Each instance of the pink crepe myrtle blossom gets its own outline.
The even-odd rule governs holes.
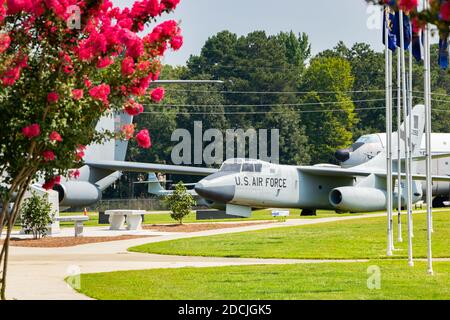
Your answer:
[[[62,138],[58,132],[54,131],[50,133],[49,137],[50,141],[55,142],[62,142]]]
[[[140,114],[144,111],[144,109],[143,105],[136,102],[132,99],[131,99],[125,104],[124,109],[124,111],[131,116],[136,116]]]
[[[179,35],[178,36],[174,36],[170,42],[171,48],[174,50],[178,50],[182,47],[183,43],[183,37]]]
[[[45,162],[49,162],[54,160],[55,159],[55,155],[53,151],[49,150],[47,150],[43,152],[42,155]]]
[[[11,40],[10,36],[6,33],[1,33],[0,36],[0,54],[4,53],[9,47],[11,42]]]
[[[68,177],[71,179],[78,179],[80,176],[80,170],[76,169],[78,170],[70,170],[68,174]]]
[[[47,99],[48,103],[50,104],[57,103],[59,100],[59,96],[56,92],[52,92],[48,94]]]
[[[143,129],[145,130],[141,130],[136,136],[136,140],[138,144],[141,148],[147,149],[151,147],[151,140],[150,135],[147,129]]]
[[[89,93],[91,97],[95,100],[101,101],[105,106],[109,105],[108,97],[111,91],[110,86],[106,84],[101,84],[101,85],[93,87],[89,90]]]
[[[154,102],[158,103],[162,101],[165,95],[165,91],[164,88],[160,87],[155,89],[151,92],[151,97]]]
[[[416,9],[418,5],[418,0],[399,0],[398,5],[400,9],[406,12],[409,12]]]
[[[26,138],[31,139],[39,136],[41,131],[40,132],[40,128],[39,124],[32,124],[22,129],[22,133]]]
[[[121,130],[124,135],[125,135],[125,139],[128,140],[132,139],[134,135],[135,131],[135,126],[132,124],[127,124],[123,126],[122,126]]]
[[[46,180],[42,187],[46,190],[50,190],[54,188],[55,185],[59,185],[61,181],[61,180],[60,176],[56,176],[54,177],[53,177],[48,180]]]
[[[123,60],[122,65],[122,73],[124,77],[131,75],[135,72],[135,63],[133,58],[131,57],[127,57]]]
[[[72,90],[72,95],[73,99],[79,101],[77,100],[81,100],[84,96],[84,91],[81,89],[76,89]]]
[[[450,1],[443,2],[440,8],[440,17],[443,21],[450,22]]]

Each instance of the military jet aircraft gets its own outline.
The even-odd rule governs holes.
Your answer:
[[[376,133],[362,136],[349,148],[337,150],[335,154],[336,159],[339,161],[341,166],[345,168],[351,168],[371,160],[380,153],[385,150],[386,140],[386,133]],[[450,152],[450,134],[446,133],[432,133],[431,138],[431,146],[432,154],[437,155],[445,154]],[[449,201],[450,189],[450,184],[445,182],[436,182],[433,183],[433,207],[443,207],[445,201]],[[433,174],[440,175],[450,175],[450,158],[433,159],[432,166]],[[418,162],[416,173],[424,174],[426,171],[425,162]],[[424,135],[420,147],[420,153],[425,154],[425,139]],[[425,195],[426,184],[422,182],[422,190]],[[393,152],[397,154],[396,148]]]
[[[342,168],[329,165],[307,166],[294,166],[273,164],[258,160],[244,159],[232,159],[225,161],[220,170],[204,168],[109,161],[98,161],[86,164],[98,170],[106,170],[173,173],[180,174],[203,175],[207,176],[196,184],[195,191],[202,197],[212,202],[223,204],[228,214],[249,217],[251,213],[251,208],[302,208],[305,214],[314,214],[316,209],[330,209],[355,212],[384,210],[386,206],[386,151],[382,151],[370,161],[351,168]],[[419,153],[424,129],[424,105],[419,105],[414,108],[412,113],[413,121],[412,140],[414,160],[413,172],[416,172],[417,162],[426,159]],[[413,173],[413,201],[417,203],[422,197],[422,189],[418,182],[426,179],[425,175]],[[448,175],[434,175],[433,180],[449,183],[450,179]],[[403,191],[401,195],[394,193],[394,203],[399,195],[405,204],[406,195]],[[433,156],[436,158],[449,157],[450,153]],[[400,130],[404,138],[404,124]],[[396,132],[393,137],[395,151]],[[405,173],[400,174],[405,178]]]

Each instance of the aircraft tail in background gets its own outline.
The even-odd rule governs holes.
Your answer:
[[[102,144],[93,144],[86,147],[84,161],[87,163],[95,163],[101,161],[119,161],[121,162],[125,160],[128,146],[128,141],[123,141],[112,139]],[[121,177],[121,172],[113,170],[100,170],[87,165],[85,165],[79,169],[80,173],[79,181],[87,181],[96,185],[102,192]],[[99,132],[109,131],[114,132],[120,131],[123,126],[127,124],[132,124],[133,120],[133,117],[125,113],[112,113],[112,114],[102,117],[97,124],[96,129]]]
[[[87,147],[84,158],[85,162],[106,161],[124,161],[125,159],[128,145],[128,141],[122,141],[111,139],[113,140],[108,141],[103,144],[94,144]],[[127,124],[132,124],[133,120],[133,117],[125,113],[116,114],[114,113],[110,115],[102,117],[97,124],[96,129],[99,132],[103,132],[107,130],[113,132],[119,132],[123,126]]]
[[[148,193],[151,194],[159,196],[167,192],[161,185],[155,173],[151,172],[148,175],[148,181],[147,179],[148,185]]]
[[[412,110],[412,112],[401,125],[400,130],[400,144],[401,158],[405,160],[405,146],[406,132],[405,128],[408,128],[410,116],[411,120],[412,128],[411,132],[412,156],[417,157],[421,155],[420,153],[422,138],[425,127],[425,109],[424,105],[416,105]],[[386,151],[384,150],[371,160],[358,166],[358,168],[369,168],[382,170],[386,170]],[[397,131],[392,134],[392,157],[395,163],[397,159]]]

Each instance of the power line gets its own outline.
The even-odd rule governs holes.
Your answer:
[[[450,100],[433,99],[430,100],[432,101],[439,102],[450,103]],[[413,98],[418,99],[422,99],[423,101],[423,97],[413,96]]]
[[[359,100],[339,101],[325,102],[307,103],[285,104],[253,104],[255,105],[247,104],[221,105],[201,104],[196,104],[164,105],[158,105],[157,106],[170,108],[181,107],[212,107],[210,108],[217,107],[237,107],[241,108],[246,107],[275,107],[279,106],[296,107],[304,106],[325,105],[333,105],[347,103],[359,103],[370,102],[385,101],[385,99],[369,99],[365,100]],[[147,107],[156,106],[156,105],[144,105]]]
[[[180,92],[203,93],[208,93],[231,94],[263,94],[272,95],[295,94],[302,94],[302,95],[311,93],[322,94],[350,93],[367,93],[384,92],[385,90],[378,89],[374,90],[363,90],[343,91],[339,92],[333,91],[215,91],[209,90],[175,89],[166,89],[167,92]]]
[[[282,112],[276,111],[249,111],[245,112],[246,111],[242,112],[187,112],[177,112],[177,115],[235,115],[258,114],[281,114],[286,112],[280,111]],[[347,110],[337,109],[328,109],[326,110],[294,110],[295,112],[300,113],[319,113],[330,112],[334,113],[341,112],[347,112]],[[385,107],[373,107],[369,108],[355,108],[354,111],[378,110],[385,110]],[[141,114],[164,114],[164,112],[144,112]]]
[[[448,94],[435,93],[431,93],[431,95],[441,96],[448,97],[450,98],[450,95]],[[424,92],[422,91],[413,91],[413,93],[417,93],[424,94]]]

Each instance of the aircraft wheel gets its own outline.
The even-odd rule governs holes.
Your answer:
[[[444,197],[435,197],[432,202],[432,207],[435,208],[441,208],[445,207],[444,201],[448,201],[448,199]]]
[[[317,214],[315,209],[303,209],[301,213],[301,216],[316,216]]]

